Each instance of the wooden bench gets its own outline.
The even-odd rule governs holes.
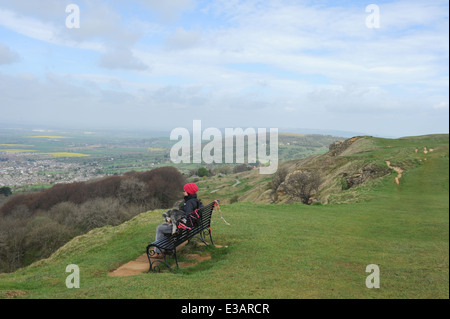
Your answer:
[[[195,225],[187,229],[178,229],[178,233],[167,235],[163,238],[148,244],[146,249],[149,262],[149,272],[160,272],[160,264],[162,263],[169,268],[171,268],[167,260],[167,256],[171,254],[174,258],[178,269],[179,268],[176,249],[181,244],[195,237],[201,240],[204,244],[209,245],[205,239],[209,235],[210,244],[215,246],[212,238],[211,227],[211,218],[214,208],[219,206],[219,202],[217,200],[201,208],[197,212],[200,218],[196,219],[193,219]],[[158,248],[162,254],[162,258],[152,258],[155,254],[154,248]]]

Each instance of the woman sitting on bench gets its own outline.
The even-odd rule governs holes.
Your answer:
[[[193,212],[197,209],[201,208],[204,205],[197,199],[197,191],[199,190],[198,186],[194,183],[188,183],[183,187],[184,193],[184,203],[179,209],[185,212],[186,216],[190,215]],[[164,237],[164,236],[172,234],[172,226],[168,223],[164,223],[156,228],[156,241]],[[152,258],[162,258],[161,251],[155,246],[155,254]]]

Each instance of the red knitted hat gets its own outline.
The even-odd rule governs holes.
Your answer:
[[[183,188],[185,192],[186,191],[189,194],[193,195],[194,194],[198,191],[199,188],[198,187],[195,183],[190,183],[186,184]]]

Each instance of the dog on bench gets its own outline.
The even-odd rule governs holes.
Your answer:
[[[162,215],[167,223],[172,224],[172,234],[176,233],[178,229],[177,226],[179,221],[183,222],[181,223],[186,223],[187,221],[185,217],[185,212],[177,209],[171,209],[162,214]]]

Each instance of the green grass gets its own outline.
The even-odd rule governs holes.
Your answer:
[[[394,173],[375,184],[370,190],[370,199],[360,203],[308,206],[297,204],[266,205],[243,202],[222,206],[223,217],[232,225],[227,226],[216,212],[213,216],[212,230],[215,242],[224,248],[204,247],[188,247],[187,251],[211,255],[213,259],[176,271],[164,271],[158,274],[145,274],[129,277],[108,277],[108,272],[143,254],[147,243],[153,240],[156,226],[161,222],[161,211],[146,212],[119,226],[96,229],[72,241],[48,259],[12,273],[0,275],[0,298],[10,296],[13,291],[21,298],[296,298],[449,298],[449,227],[448,146],[441,143],[438,150],[425,155],[427,160],[405,172],[398,186],[393,181]],[[81,289],[67,289],[65,267],[71,263],[80,266]],[[371,263],[380,267],[380,289],[369,289],[365,287],[366,267]],[[393,152],[403,152],[402,147],[416,147],[412,141],[396,139]],[[245,188],[251,181],[244,180],[241,186]]]

